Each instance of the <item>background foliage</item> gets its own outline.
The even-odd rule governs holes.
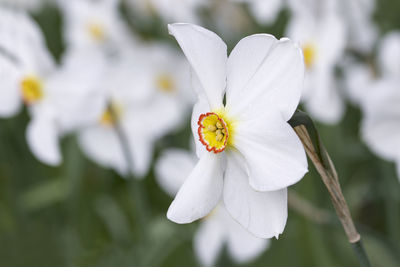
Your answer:
[[[28,119],[25,111],[16,117],[0,121],[0,266],[12,267],[23,266],[76,266],[80,267],[107,266],[194,266],[198,264],[192,249],[192,237],[197,224],[179,226],[167,220],[165,214],[171,200],[157,185],[152,170],[140,186],[147,200],[147,205],[144,210],[138,210],[135,201],[136,183],[119,177],[115,172],[105,169],[87,160],[82,154],[73,135],[63,141],[64,164],[56,168],[48,167],[38,162],[31,154],[26,144],[24,134]],[[359,135],[360,111],[355,107],[348,105],[346,114],[341,123],[335,126],[318,125],[321,136],[336,165],[347,200],[373,265],[385,267],[400,266],[400,187],[393,165],[374,156],[360,140]],[[314,169],[310,166],[310,171],[301,182],[291,188],[298,195],[332,215],[330,220],[318,222],[305,217],[294,209],[289,209],[289,219],[284,233],[279,240],[273,240],[271,248],[249,266],[357,266],[357,261],[335,216],[327,192]],[[53,7],[48,7],[33,15],[45,33],[49,50],[59,59],[63,49],[63,41],[61,35],[62,19],[58,10]],[[382,33],[400,28],[400,2],[396,0],[378,0],[375,19]],[[175,42],[167,34],[166,26],[157,20],[146,24],[126,16],[133,30],[147,38],[163,38]],[[288,10],[283,10],[273,27],[263,27],[252,21],[252,32],[243,32],[229,40],[230,49],[242,36],[257,32],[267,32],[281,37],[289,16]],[[165,137],[157,143],[155,159],[161,150],[170,147],[187,147],[191,136],[189,126],[172,135]],[[219,260],[219,266],[235,266],[224,253]],[[147,226],[144,230],[139,225],[140,220],[145,220]]]

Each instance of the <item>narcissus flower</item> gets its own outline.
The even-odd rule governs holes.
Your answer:
[[[373,20],[373,16],[375,11],[376,1],[374,0],[359,0],[355,1],[343,1],[340,6],[342,14],[348,28],[348,45],[352,48],[360,51],[365,53],[369,53],[372,49],[378,36],[378,30]]]
[[[189,223],[205,216],[223,199],[226,210],[244,227],[257,236],[267,238],[279,235],[283,231],[287,216],[287,187],[299,181],[307,171],[307,160],[301,143],[294,131],[287,122],[294,113],[300,98],[304,73],[304,64],[301,49],[286,37],[279,40],[269,34],[259,34],[246,37],[239,42],[228,57],[226,44],[214,33],[196,25],[186,24],[171,24],[168,30],[174,35],[191,65],[193,86],[198,97],[192,116],[192,130],[196,141],[197,153],[200,159],[172,202],[167,214],[169,219],[178,223]],[[226,104],[222,101],[226,96]]]
[[[388,33],[383,39],[379,47],[378,55],[379,65],[382,74],[366,88],[368,94],[364,94],[364,97],[360,99],[363,116],[361,127],[361,136],[371,150],[381,157],[387,160],[395,161],[397,165],[398,175],[400,180],[400,129],[399,125],[400,115],[400,59],[400,31]]]
[[[45,45],[43,36],[35,22],[24,12],[0,7],[0,75],[2,83],[0,90],[0,117],[9,117],[16,114],[21,108],[23,103],[28,107],[31,117],[26,134],[27,142],[34,155],[41,161],[47,164],[56,165],[61,162],[61,155],[59,145],[59,138],[68,131],[92,119],[93,111],[89,108],[96,97],[94,93],[86,90],[92,76],[93,69],[85,70],[84,76],[79,68],[83,66],[82,61],[72,60],[68,57],[64,58],[62,66],[57,67]]]
[[[59,0],[61,9],[65,18],[65,39],[70,49],[79,49],[87,47],[100,49],[109,54],[113,54],[120,49],[130,45],[133,41],[132,36],[120,15],[118,11],[119,0],[100,0],[96,1],[84,0]]]
[[[270,241],[265,239],[257,238],[247,231],[229,215],[222,202],[209,214],[203,219],[194,237],[194,250],[199,260],[203,266],[214,266],[225,243],[230,256],[237,262],[242,263],[248,262],[254,259],[262,253],[269,247]],[[186,151],[181,149],[169,149],[163,151],[155,167],[157,180],[162,188],[173,197],[174,197],[195,165],[197,160],[195,153]]]
[[[79,135],[79,141],[83,151],[91,159],[104,166],[113,168],[123,175],[128,174],[130,163],[136,177],[141,178],[146,174],[151,163],[154,142],[164,135],[181,127],[187,118],[187,112],[190,106],[194,101],[194,97],[187,93],[183,86],[189,79],[189,71],[185,76],[186,65],[183,58],[170,47],[160,44],[154,45],[148,44],[144,46],[133,47],[135,53],[127,55],[116,61],[112,61],[112,68],[108,68],[105,75],[96,83],[96,87],[105,93],[105,99],[103,109],[96,122],[84,128]],[[127,137],[132,155],[133,162],[127,162],[116,132],[116,123],[118,123]],[[111,113],[110,107],[114,110],[114,114]]]
[[[179,21],[184,21],[194,23],[199,21],[198,13],[200,8],[203,8],[212,3],[212,1],[206,0],[145,0],[147,1],[139,0],[127,0],[126,2],[131,8],[133,13],[137,16],[141,16],[145,15],[149,16],[156,15],[158,16],[166,22]]]
[[[340,91],[335,79],[335,66],[339,63],[344,51],[346,43],[346,29],[342,19],[339,15],[337,9],[337,1],[328,1],[308,0],[306,5],[303,1],[294,0],[289,2],[294,15],[291,19],[288,25],[287,34],[293,40],[300,43],[303,50],[306,67],[306,73],[302,101],[307,111],[313,118],[325,123],[333,124],[339,121],[344,113],[344,102]]]
[[[267,0],[269,1],[261,0],[232,0],[238,2],[242,2],[248,4],[251,12],[257,20],[258,21],[263,24],[268,24],[273,23],[277,16],[279,12],[285,3],[285,1],[283,0]]]
[[[53,1],[45,0],[0,0],[0,4],[4,5],[5,6],[20,9],[27,10],[36,12],[37,11],[44,5],[47,4],[49,4]]]

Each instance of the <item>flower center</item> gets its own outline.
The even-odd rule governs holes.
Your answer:
[[[115,104],[110,104],[104,111],[101,116],[99,120],[100,124],[107,127],[111,127],[115,125],[117,121],[121,116],[122,112],[122,108],[121,106],[114,103]]]
[[[88,26],[88,31],[90,35],[94,40],[98,41],[102,41],[105,39],[106,35],[105,30],[102,24],[100,23],[94,22],[90,22]]]
[[[156,80],[157,88],[161,91],[167,93],[171,93],[175,91],[176,89],[175,84],[173,79],[170,75],[166,74],[161,74],[157,76]]]
[[[302,46],[302,48],[304,57],[304,61],[307,69],[311,69],[315,63],[316,59],[317,49],[314,43],[310,42],[309,42]]]
[[[23,101],[28,105],[29,105],[42,99],[43,97],[43,85],[41,80],[37,77],[32,75],[33,76],[27,76],[23,78],[20,84],[21,88],[22,96]]]
[[[100,119],[100,123],[105,126],[110,126],[114,125],[115,121],[115,119],[114,119],[110,109],[108,109],[104,111]]]
[[[205,114],[201,114],[198,121],[198,132],[201,143],[206,146],[207,151],[211,152],[218,153],[222,152],[230,142],[230,134],[232,134],[232,129],[231,125],[228,120],[224,119],[222,114],[218,114],[213,112],[210,112]],[[231,132],[228,131],[231,130]]]

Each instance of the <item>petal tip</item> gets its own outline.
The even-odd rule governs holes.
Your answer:
[[[191,220],[188,218],[183,217],[182,214],[180,216],[176,211],[175,204],[174,206],[174,201],[173,201],[170,206],[167,212],[167,218],[171,221],[178,224],[185,224],[190,223],[194,220]]]

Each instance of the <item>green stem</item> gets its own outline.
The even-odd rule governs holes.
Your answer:
[[[130,147],[129,140],[126,135],[122,127],[117,118],[116,113],[111,104],[109,108],[113,118],[113,120],[115,123],[114,127],[121,146],[122,151],[127,164],[128,170],[126,177],[132,186],[134,198],[135,206],[137,213],[138,223],[139,221],[140,232],[146,242],[148,241],[147,223],[148,223],[148,210],[147,200],[144,187],[142,181],[138,180],[133,174],[134,172],[132,164],[133,160],[132,153]]]
[[[360,264],[360,266],[365,267],[371,267],[371,265],[369,261],[361,240],[358,240],[360,241],[351,244]]]

